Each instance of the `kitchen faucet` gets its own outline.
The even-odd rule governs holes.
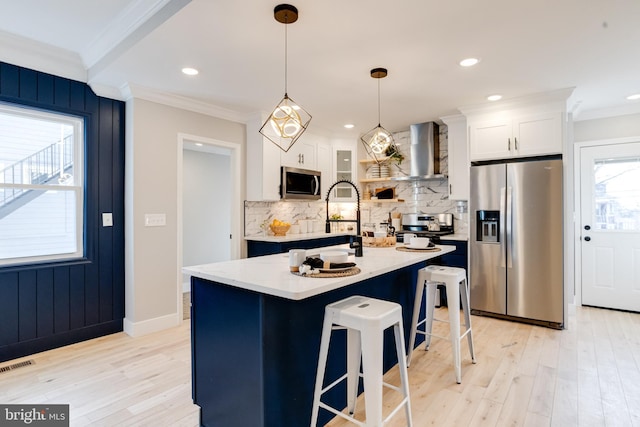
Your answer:
[[[331,185],[327,191],[326,202],[326,225],[325,229],[326,233],[331,233],[331,226],[329,216],[329,199],[332,189],[337,185],[342,183],[351,185],[355,190],[357,198],[356,221],[356,236],[352,237],[350,243],[350,248],[354,248],[356,257],[363,257],[363,248],[361,232],[360,202],[360,195],[357,186],[352,182],[348,180],[339,180]]]

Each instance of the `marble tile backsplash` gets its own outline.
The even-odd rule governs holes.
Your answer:
[[[402,203],[362,202],[360,207],[362,223],[379,223],[385,221],[391,213],[453,213],[455,219],[454,224],[456,233],[467,233],[469,224],[466,201],[448,200],[448,179],[444,178],[438,180],[397,182],[393,184],[396,188],[396,197],[405,201]],[[324,230],[326,215],[326,203],[323,199],[318,201],[282,201],[274,202],[252,201],[245,201],[244,205],[245,223],[245,236],[252,236],[263,234],[261,226],[264,222],[269,223],[275,218],[293,223],[302,219],[314,220],[314,231],[320,232]],[[400,174],[403,167],[409,168],[410,162],[409,143],[409,130],[393,134],[399,149],[405,155],[405,159],[400,166]],[[447,127],[443,125],[439,127],[440,135],[440,172],[446,175],[448,170]],[[355,219],[356,203],[337,203],[329,202],[329,214],[339,213],[346,219]]]

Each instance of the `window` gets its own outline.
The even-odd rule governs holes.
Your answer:
[[[640,188],[638,184],[640,180],[640,158],[596,159],[594,166],[594,174],[595,188],[594,195],[595,217],[594,224],[596,229],[635,231],[640,231]]]
[[[83,118],[0,103],[0,265],[5,265],[83,257],[83,149],[84,133]]]

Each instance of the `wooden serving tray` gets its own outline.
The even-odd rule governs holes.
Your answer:
[[[303,277],[316,278],[326,278],[345,277],[355,275],[361,272],[360,268],[356,267],[351,267],[350,269],[338,272],[322,272],[315,274],[307,274],[303,275],[298,272],[292,272],[292,274]]]
[[[411,248],[404,246],[398,246],[397,245],[396,250],[406,252],[436,252],[441,250],[440,248],[436,247],[427,248],[423,249],[417,249]]]

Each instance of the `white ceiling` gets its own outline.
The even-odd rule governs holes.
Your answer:
[[[458,113],[458,107],[484,103],[487,95],[498,93],[507,99],[575,86],[572,103],[576,117],[640,111],[640,101],[628,101],[624,97],[640,92],[640,0],[394,0],[291,0],[301,13],[298,22],[288,25],[288,94],[313,115],[309,130],[328,135],[358,135],[377,125],[377,81],[368,74],[372,67],[388,67],[389,77],[380,80],[382,125],[392,131],[406,130],[408,125]],[[74,78],[81,76],[97,91],[123,97],[127,87],[225,111],[229,117],[243,119],[253,113],[270,111],[284,95],[284,26],[273,19],[273,9],[280,1],[250,0],[0,0],[0,41],[7,49],[0,50],[0,59]],[[481,62],[473,68],[461,68],[457,62],[469,56],[479,57]],[[187,77],[179,71],[187,65],[201,70],[199,76]],[[355,123],[356,129],[345,131],[344,123]]]

